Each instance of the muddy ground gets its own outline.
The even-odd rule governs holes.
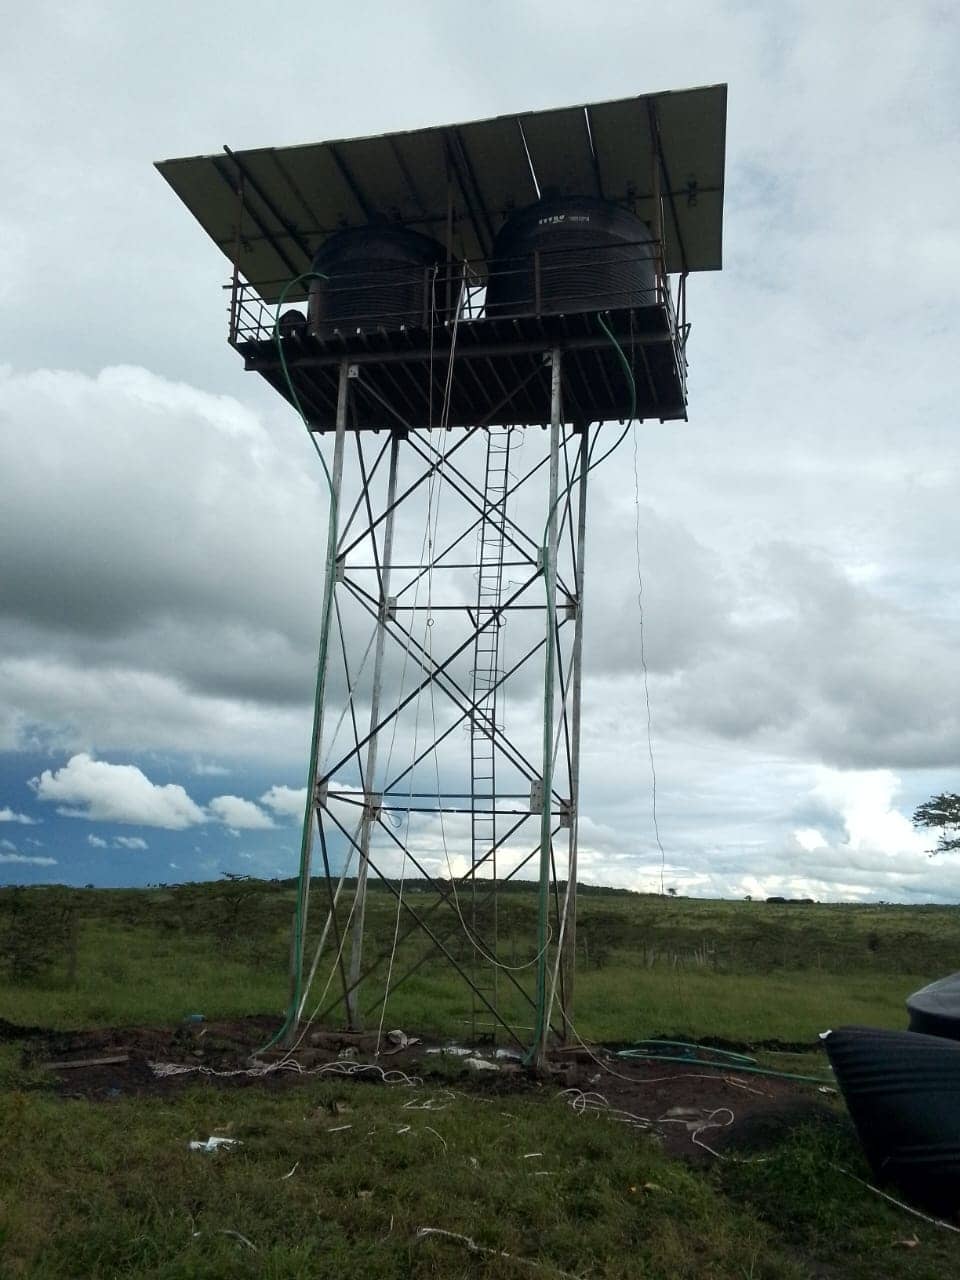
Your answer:
[[[328,1031],[311,1032],[291,1055],[275,1050],[253,1057],[277,1029],[275,1017],[252,1017],[240,1020],[162,1027],[105,1028],[59,1033],[0,1022],[0,1039],[24,1042],[24,1063],[49,1071],[63,1096],[107,1103],[122,1098],[172,1095],[199,1082],[211,1088],[259,1087],[273,1090],[302,1087],[306,1081],[344,1069],[359,1083],[381,1084],[383,1071],[401,1071],[438,1087],[453,1087],[482,1095],[517,1095],[578,1090],[565,1096],[571,1104],[611,1107],[646,1124],[669,1153],[694,1163],[711,1158],[710,1151],[757,1150],[776,1143],[790,1129],[803,1121],[831,1121],[838,1115],[833,1094],[814,1085],[743,1072],[709,1069],[693,1061],[679,1063],[624,1061],[602,1047],[555,1051],[549,1068],[537,1074],[482,1047],[476,1055],[496,1064],[497,1070],[478,1070],[468,1064],[462,1051],[450,1053],[447,1042],[427,1038],[397,1050],[386,1044],[377,1058],[375,1036]],[[158,1064],[190,1069],[173,1074],[158,1074]]]

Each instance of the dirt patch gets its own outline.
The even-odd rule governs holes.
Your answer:
[[[772,1077],[709,1069],[693,1060],[688,1063],[625,1062],[599,1049],[595,1058],[582,1051],[558,1054],[555,1062],[537,1076],[511,1060],[499,1060],[496,1071],[473,1071],[462,1058],[435,1052],[441,1045],[428,1039],[375,1058],[375,1036],[323,1030],[308,1035],[293,1057],[301,1070],[285,1068],[259,1073],[266,1064],[278,1064],[284,1055],[278,1049],[253,1058],[275,1031],[276,1019],[268,1016],[165,1028],[151,1027],[113,1028],[34,1035],[25,1050],[25,1060],[32,1065],[49,1064],[50,1074],[62,1096],[107,1102],[123,1098],[168,1095],[200,1082],[214,1088],[296,1089],[328,1063],[374,1064],[382,1070],[358,1071],[350,1078],[379,1085],[383,1071],[398,1071],[487,1096],[569,1091],[564,1097],[573,1106],[609,1110],[655,1134],[669,1153],[693,1161],[710,1160],[710,1150],[769,1146],[798,1124],[833,1113],[828,1098],[814,1086]],[[158,1075],[156,1063],[181,1069]]]
[[[24,1026],[10,1022],[0,1017],[0,1043],[50,1035],[48,1031],[42,1028],[30,1026]]]
[[[834,1114],[829,1095],[818,1091],[818,1086],[770,1077],[707,1069],[698,1064],[630,1063],[617,1060],[606,1065],[618,1074],[611,1075],[593,1062],[589,1067],[578,1064],[578,1074],[570,1074],[569,1087],[600,1093],[606,1104],[647,1123],[669,1153],[696,1163],[714,1158],[710,1149],[721,1151],[774,1145],[790,1130],[817,1117]]]
[[[710,1048],[751,1054],[760,1051],[791,1054],[812,1053],[821,1048],[819,1039],[808,1041],[791,1041],[772,1038],[752,1040],[734,1040],[718,1037],[708,1036],[699,1041],[703,1048]],[[685,1033],[680,1030],[672,1033],[659,1033],[649,1038],[648,1043],[659,1040],[669,1043],[676,1043],[685,1040]],[[632,1042],[625,1042],[619,1047],[626,1048],[631,1047]]]

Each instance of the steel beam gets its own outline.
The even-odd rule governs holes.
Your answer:
[[[286,1040],[289,1045],[295,1039],[299,1023],[300,1002],[296,1001],[303,970],[304,946],[307,926],[311,873],[314,817],[319,821],[317,791],[320,751],[323,729],[326,677],[329,664],[329,636],[332,629],[333,600],[336,584],[338,535],[349,390],[349,363],[343,359],[340,367],[333,462],[330,477],[330,502],[332,508],[325,567],[322,599],[332,601],[318,656],[317,681],[311,741],[310,762],[301,846],[301,855],[296,919],[299,923],[294,932],[290,972],[292,1016],[287,1027]]]
[[[552,792],[555,655],[555,615],[558,547],[559,455],[561,428],[561,351],[555,348],[551,355],[550,456],[548,490],[548,516],[544,550],[543,577],[548,602],[543,707],[542,809],[540,838],[538,943],[542,949],[537,966],[537,1002],[540,1018],[537,1041],[534,1047],[536,1064],[542,1066],[546,1053],[550,1023],[546,1016],[547,940],[547,914],[552,854],[551,796]]]
[[[561,958],[563,982],[561,987],[563,1038],[566,1043],[572,1025],[575,987],[579,812],[579,794],[582,694],[582,660],[584,615],[585,542],[586,538],[587,482],[589,467],[589,432],[584,428],[580,447],[575,576],[576,592],[576,612],[569,678],[572,685],[570,712],[569,747],[570,764],[569,829],[567,878],[564,914],[564,932],[561,941]]]
[[[360,834],[360,862],[358,870],[357,899],[354,910],[349,975],[351,989],[347,1001],[348,1020],[351,1028],[357,1030],[361,1028],[359,1004],[359,975],[361,970],[371,829],[378,818],[379,804],[375,789],[379,736],[377,728],[380,717],[385,644],[390,607],[390,586],[393,551],[399,445],[399,435],[393,431],[391,441],[387,493],[387,518],[384,524],[382,566],[380,573],[380,594],[374,660],[366,764],[363,774],[364,806]],[[368,494],[368,481],[364,475],[364,492]]]

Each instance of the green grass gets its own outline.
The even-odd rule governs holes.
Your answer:
[[[548,1093],[488,1098],[432,1088],[313,1082],[286,1091],[222,1091],[200,1084],[173,1098],[97,1104],[11,1090],[0,1093],[0,1275],[52,1280],[74,1277],[238,1278],[247,1277],[507,1277],[560,1270],[609,1280],[802,1279],[822,1274],[864,1280],[887,1276],[932,1280],[955,1274],[960,1255],[951,1236],[900,1214],[836,1170],[834,1164],[865,1172],[846,1127],[800,1130],[761,1164],[724,1162],[697,1171],[665,1156],[650,1137],[601,1117],[577,1116]],[[481,1246],[525,1261],[468,1252],[461,1241],[417,1238],[421,1226],[461,1233]],[[211,1134],[230,1135],[243,1145],[214,1156],[188,1150],[187,1143]],[[408,1109],[432,1098],[435,1110]],[[917,1237],[914,1251],[896,1242]]]
[[[202,1011],[221,1017],[241,1016],[253,1012],[282,1012],[288,985],[279,947],[277,964],[271,967],[247,965],[238,954],[223,954],[212,939],[203,935],[178,937],[152,927],[86,922],[82,932],[76,984],[70,985],[59,980],[29,985],[0,987],[0,1016],[14,1023],[66,1029],[102,1025],[130,1025],[178,1022],[189,1012]]]
[[[560,1270],[580,1270],[589,1259],[592,1274],[609,1277],[802,1276],[770,1232],[747,1208],[731,1208],[709,1181],[663,1156],[650,1141],[613,1123],[578,1117],[553,1098],[485,1100],[451,1093],[439,1100],[444,1110],[407,1110],[404,1104],[431,1096],[423,1089],[311,1084],[279,1095],[194,1088],[176,1101],[119,1102],[108,1107],[12,1094],[0,1101],[0,1121],[7,1139],[0,1157],[0,1184],[29,1187],[29,1194],[4,1197],[5,1275],[117,1277],[244,1277],[520,1275],[527,1269],[502,1258],[466,1254],[462,1245],[446,1240],[417,1241],[417,1228],[429,1226],[466,1235],[482,1246]],[[243,1145],[212,1156],[187,1150],[188,1141],[212,1133],[234,1135]],[[256,1247],[254,1252],[223,1231],[238,1231]]]
[[[594,891],[585,894],[579,910],[576,1023],[582,1035],[601,1040],[629,1039],[661,1033],[740,1040],[812,1041],[826,1027],[852,1021],[895,1027],[904,1023],[903,1000],[911,990],[956,967],[960,946],[960,917],[953,909],[713,902]],[[71,897],[79,918],[73,980],[68,982],[66,957],[41,981],[0,985],[0,1017],[21,1024],[64,1028],[178,1021],[192,1011],[219,1018],[255,1013],[281,1015],[287,1000],[286,960],[293,891],[283,885],[226,886],[213,884],[175,890],[75,892]],[[465,1035],[470,1025],[471,1003],[468,987],[436,950],[410,979],[398,980],[424,953],[424,940],[414,937],[400,945],[386,1016],[387,1023],[442,1034]],[[500,908],[501,954],[511,963],[521,963],[534,953],[535,894],[527,887],[503,895]],[[416,892],[411,900],[445,936],[459,964],[471,971],[472,955],[455,917],[432,893]],[[367,955],[374,956],[393,936],[395,903],[384,890],[375,888],[369,896]],[[519,1027],[533,1022],[529,1004],[502,975],[499,984],[502,1010]],[[363,1005],[377,1025],[386,962],[363,986]],[[0,890],[0,929],[9,910],[9,891]],[[323,913],[318,893],[312,922],[316,930]],[[533,969],[516,974],[529,993]],[[41,905],[44,896],[69,891],[35,890]],[[323,965],[315,997],[331,969]]]
[[[957,1240],[876,1198],[838,1169],[869,1176],[841,1107],[832,1122],[795,1128],[761,1156],[690,1167],[666,1157],[651,1137],[602,1117],[577,1117],[545,1088],[496,1097],[444,1091],[442,1081],[417,1090],[315,1080],[287,1090],[260,1086],[224,1091],[200,1084],[168,1097],[93,1103],[54,1095],[42,1070],[24,1064],[18,1043],[0,1044],[0,1276],[50,1278],[402,1277],[407,1278],[549,1276],[561,1271],[602,1280],[730,1280],[939,1279],[960,1273]],[[812,1043],[819,1030],[846,1022],[903,1027],[905,995],[956,966],[957,916],[951,909],[806,906],[664,900],[620,893],[587,892],[581,903],[576,1022],[587,1038],[622,1042],[662,1033],[680,1038]],[[289,886],[210,886],[148,891],[0,893],[0,962],[9,954],[10,928],[43,930],[44,910],[74,911],[77,922],[47,974],[0,986],[0,1018],[16,1024],[64,1029],[97,1025],[174,1024],[195,1010],[212,1019],[264,1012],[280,1018],[287,997],[286,952],[292,897]],[[468,1036],[471,1002],[463,982],[435,955],[390,995],[385,1025]],[[502,954],[517,963],[533,954],[534,894],[523,888],[501,898]],[[393,935],[394,903],[383,890],[372,892],[368,911],[370,952]],[[216,1157],[188,1151],[187,1141],[213,1133],[239,1137],[244,1145]],[[822,1075],[822,1057],[765,1055],[783,1069]],[[519,1025],[531,1020],[523,1000],[501,977],[502,1007]],[[424,1225],[462,1234],[495,1253],[472,1252],[462,1241],[416,1235]],[[415,905],[450,928],[449,909],[421,891]],[[422,955],[422,943],[411,939],[399,949],[394,978]],[[376,1025],[382,970],[363,989]],[[470,965],[469,947],[454,926],[449,943],[461,964]],[[432,1097],[447,1105],[428,1112],[403,1107]]]

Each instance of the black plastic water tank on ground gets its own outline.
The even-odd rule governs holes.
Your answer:
[[[375,225],[338,231],[329,237],[315,256],[311,269],[326,278],[312,280],[309,292],[309,328],[319,338],[330,338],[337,332],[343,335],[425,327],[430,317],[431,276],[445,258],[444,248],[432,238],[399,226]]]
[[[656,302],[656,244],[646,224],[629,209],[592,197],[570,196],[544,199],[510,216],[496,236],[486,296],[486,313],[489,317],[540,314],[574,313],[646,306]]]
[[[866,1155],[877,1177],[894,1183],[915,1201],[943,1212],[955,1212],[960,1205],[960,1044],[910,1031],[894,1031],[853,1026],[839,1028],[825,1036],[825,1047]]]
[[[911,1031],[960,1041],[960,973],[955,973],[929,984],[908,997],[906,1004],[910,1019],[909,1026]]]

